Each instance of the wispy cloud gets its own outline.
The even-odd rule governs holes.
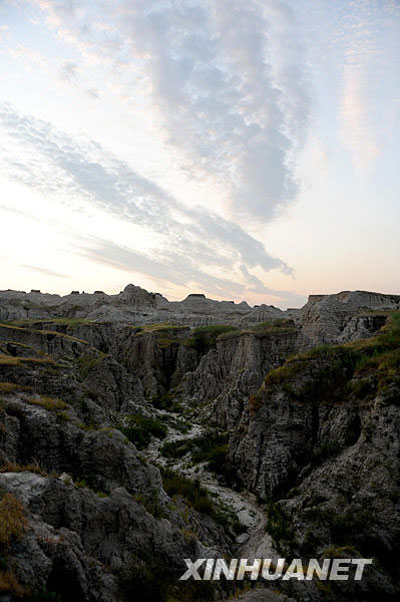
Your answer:
[[[85,55],[103,57],[110,65],[135,63],[140,68],[143,83],[148,87],[154,110],[160,112],[170,147],[176,147],[185,158],[183,167],[197,177],[204,173],[215,178],[223,184],[233,212],[240,216],[269,219],[296,196],[298,188],[294,165],[294,153],[306,140],[310,103],[301,63],[302,45],[295,41],[298,36],[294,14],[284,2],[276,0],[260,3],[255,0],[222,0],[218,1],[169,0],[153,3],[141,0],[102,4],[102,20],[108,24],[108,28],[92,26],[91,2],[34,0],[47,15],[62,37]],[[271,61],[279,56],[279,64]]]
[[[20,267],[24,268],[30,271],[34,271],[48,276],[60,278],[70,278],[67,275],[56,272],[53,271],[43,267],[20,264]]]
[[[188,209],[156,184],[138,174],[125,162],[108,153],[97,143],[84,139],[77,141],[53,128],[50,124],[16,112],[8,105],[0,105],[0,127],[8,141],[8,152],[1,155],[0,168],[9,178],[29,185],[54,201],[72,206],[79,199],[86,201],[91,208],[107,212],[118,218],[144,228],[155,240],[151,256],[134,247],[125,248],[112,241],[87,241],[78,251],[96,260],[125,269],[135,270],[182,285],[194,283],[215,294],[240,293],[255,285],[250,269],[257,267],[266,272],[275,268],[291,273],[285,263],[269,254],[261,243],[236,224],[200,208]],[[84,240],[84,232],[79,235]]]
[[[363,2],[361,7],[352,3],[341,17],[341,34],[339,48],[343,53],[341,96],[339,107],[339,117],[342,136],[353,156],[355,165],[363,169],[369,167],[372,161],[379,156],[385,145],[385,122],[391,112],[395,99],[389,97],[382,103],[381,93],[383,89],[390,89],[388,78],[392,79],[392,57],[398,55],[400,48],[399,38],[400,14],[400,4],[386,0],[380,4],[369,0]],[[398,80],[398,68],[394,77]],[[381,114],[384,106],[387,114]],[[384,45],[382,41],[383,31],[385,36]]]
[[[68,60],[70,61],[64,61],[60,70],[60,74],[61,78],[69,82],[73,82],[76,80],[79,69],[77,64],[73,61]]]

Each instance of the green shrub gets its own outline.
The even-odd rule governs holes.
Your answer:
[[[60,595],[54,592],[49,592],[46,588],[42,588],[42,589],[34,593],[27,598],[23,598],[28,602],[62,602],[62,599]]]
[[[182,406],[177,402],[173,398],[171,394],[168,391],[167,393],[158,395],[152,398],[151,402],[154,407],[158,409],[169,411],[173,412],[178,413],[182,411]]]
[[[293,532],[288,518],[280,507],[271,500],[267,505],[267,532],[274,538],[276,542],[286,543],[290,545],[293,540]]]
[[[199,481],[190,479],[172,470],[163,468],[161,471],[163,482],[163,487],[170,497],[176,496],[180,496],[186,501],[187,505],[191,507],[198,512],[204,514],[209,515],[227,531],[231,531],[236,534],[242,531],[242,527],[235,513],[225,504],[213,502],[209,496],[208,492],[201,486]]]
[[[215,472],[219,472],[221,468],[221,464],[225,462],[228,449],[228,433],[210,432],[205,433],[205,434],[192,439],[184,439],[165,443],[161,449],[161,453],[165,456],[175,458],[183,457],[186,453],[191,452],[194,463],[207,462],[210,469]]]
[[[161,440],[166,436],[167,430],[166,426],[162,424],[158,419],[150,418],[140,415],[131,415],[125,418],[124,424],[117,427],[126,437],[140,449],[147,447],[151,440],[152,435],[153,436]]]
[[[189,505],[197,511],[205,514],[212,515],[213,511],[213,505],[205,489],[202,488],[198,480],[192,480],[169,469],[162,469],[163,487],[170,497],[177,495],[183,497]]]
[[[211,325],[193,329],[190,337],[186,340],[185,344],[190,347],[195,348],[198,352],[203,353],[216,346],[217,339],[220,335],[237,330],[239,330],[236,327],[228,325]]]

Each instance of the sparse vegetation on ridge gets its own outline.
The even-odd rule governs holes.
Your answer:
[[[167,348],[174,344],[182,344],[184,341],[187,334],[190,330],[189,326],[171,324],[167,323],[157,323],[153,324],[146,324],[138,326],[130,325],[129,328],[135,330],[136,336],[140,337],[148,334],[155,335],[158,347],[163,348]]]
[[[231,333],[238,330],[238,328],[230,325],[212,325],[194,328],[191,333],[189,338],[185,340],[185,345],[193,348],[202,353],[216,346],[217,341],[220,336],[227,333]]]
[[[25,391],[23,392],[31,391],[33,387],[26,385],[19,385],[15,383],[9,382],[0,382],[0,394],[8,394],[13,393],[19,391]]]
[[[25,364],[39,364],[57,366],[56,362],[51,358],[47,357],[33,357],[13,356],[4,354],[0,354],[0,366],[17,366],[19,367]]]
[[[32,397],[24,396],[23,398],[25,402],[34,405],[42,407],[48,411],[55,412],[62,410],[68,409],[69,405],[62,400],[58,398],[54,398],[47,396],[42,395],[38,397]]]
[[[400,312],[392,312],[389,316],[387,322],[374,337],[341,345],[325,345],[314,348],[308,352],[291,357],[286,361],[284,365],[269,372],[264,381],[265,387],[281,385],[286,393],[300,400],[313,399],[318,400],[338,393],[344,386],[355,395],[360,397],[380,391],[384,391],[389,385],[400,382]],[[260,394],[255,394],[249,401],[253,410],[259,409],[261,399]],[[294,378],[302,382],[294,386]]]

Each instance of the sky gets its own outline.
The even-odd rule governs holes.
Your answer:
[[[281,308],[302,306],[309,295],[360,289],[400,294],[400,0],[48,0],[0,0],[0,289],[31,290],[66,294],[73,290],[119,292],[130,282],[178,301],[191,292],[204,292],[209,298],[272,304]]]

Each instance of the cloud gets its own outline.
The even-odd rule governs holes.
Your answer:
[[[239,216],[268,220],[294,199],[298,190],[298,183],[295,172],[295,154],[306,141],[310,110],[310,101],[302,67],[303,48],[298,41],[299,33],[293,11],[281,0],[268,0],[262,3],[255,0],[164,0],[152,3],[141,0],[102,4],[101,21],[108,24],[108,28],[93,26],[99,19],[89,2],[33,0],[44,10],[62,37],[85,55],[97,56],[111,65],[124,64],[139,66],[144,86],[148,87],[153,106],[160,114],[167,136],[169,146],[177,148],[184,157],[183,167],[196,178],[205,173],[223,184],[233,211]]]
[[[28,271],[33,271],[53,277],[62,278],[68,278],[69,276],[56,272],[53,271],[43,267],[35,266],[20,264],[19,267],[21,267],[30,270]]]
[[[76,62],[72,61],[64,61],[61,68],[60,73],[61,78],[69,82],[74,82],[76,79],[78,74],[79,68]]]
[[[185,285],[189,282],[199,283],[207,292],[220,296],[226,296],[230,294],[241,295],[245,292],[245,285],[231,280],[217,277],[199,270],[191,259],[174,253],[160,261],[137,252],[125,248],[110,241],[98,240],[93,242],[92,248],[82,248],[82,254],[102,264],[107,264],[131,273],[136,272],[159,280],[178,285]]]
[[[398,4],[386,0],[382,3],[364,2],[363,10],[351,3],[342,16],[341,27],[338,49],[343,52],[341,80],[341,96],[339,106],[339,118],[342,136],[352,154],[356,166],[363,169],[370,167],[372,161],[378,157],[384,149],[388,133],[386,126],[395,107],[395,99],[391,98],[390,91],[397,88],[399,83],[397,63],[393,58],[398,56],[400,49],[399,38],[400,8]],[[384,89],[387,95],[383,100],[382,96]]]
[[[201,208],[187,208],[157,185],[134,171],[128,164],[106,151],[97,143],[83,138],[78,141],[55,129],[50,124],[26,115],[20,115],[9,105],[3,103],[0,107],[0,127],[8,140],[7,151],[0,154],[0,168],[9,178],[30,186],[55,202],[79,209],[79,202],[85,201],[90,208],[108,213],[147,232],[154,240],[151,257],[139,248],[127,248],[112,241],[100,241],[86,240],[84,248],[80,245],[79,252],[95,260],[125,269],[134,270],[181,285],[195,284],[214,294],[221,295],[244,294],[247,286],[254,287],[251,269],[257,267],[266,273],[272,269],[279,269],[290,274],[290,270],[283,261],[270,255],[261,242],[252,237],[238,225]],[[78,237],[84,241],[86,234],[77,232]]]
[[[291,90],[288,80],[283,90],[268,60],[271,25],[261,5],[254,1],[221,0],[220,2],[166,2],[153,5],[139,2],[130,14],[124,14],[123,33],[128,36],[136,52],[145,54],[149,79],[152,87],[154,101],[160,108],[169,136],[169,142],[185,152],[188,159],[226,183],[236,212],[269,219],[283,205],[294,198],[297,191],[297,183],[289,161],[294,142],[291,138],[284,107]],[[304,104],[303,116],[307,114],[308,99],[296,93],[290,102]],[[286,45],[291,46],[290,36],[286,37]]]
[[[89,88],[91,89],[87,89],[86,92],[91,98],[97,99],[100,97],[100,93],[98,89],[94,88]]]

